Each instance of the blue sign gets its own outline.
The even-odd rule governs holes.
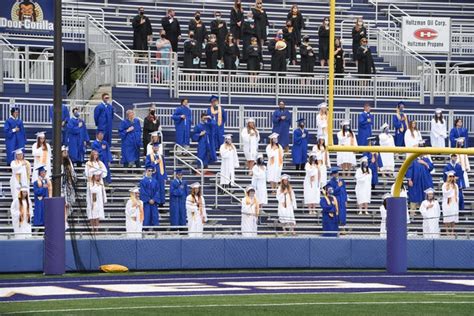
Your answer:
[[[55,0],[2,0],[2,3],[0,7],[0,32],[7,33],[23,33],[52,32],[53,30],[54,10]]]

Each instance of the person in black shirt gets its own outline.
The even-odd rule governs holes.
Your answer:
[[[310,73],[314,72],[314,69],[316,58],[313,47],[310,45],[309,40],[309,36],[304,36],[303,39],[301,46],[300,44],[301,66],[301,72],[308,73]]]
[[[243,54],[242,61],[246,62],[247,60],[247,49],[250,45],[251,39],[252,38],[256,36],[256,26],[253,17],[252,12],[248,11],[247,17],[242,27],[243,33],[242,40],[243,38]]]
[[[358,18],[355,25],[352,30],[352,43],[353,59],[355,62],[358,49],[360,46],[360,40],[367,37],[367,31],[365,26],[364,25],[362,18]]]
[[[161,24],[166,33],[167,38],[171,43],[173,51],[176,52],[178,51],[178,42],[180,38],[181,34],[181,31],[179,22],[175,17],[175,11],[172,9],[168,9],[167,13],[169,14],[166,17],[162,18]]]
[[[133,37],[133,50],[148,50],[148,42],[152,41],[152,36],[153,32],[150,20],[147,16],[145,16],[144,8],[140,6],[139,10],[139,14],[134,17],[132,23],[133,28],[134,32]]]
[[[200,11],[196,11],[195,14],[194,19],[191,19],[188,27],[189,31],[193,31],[194,33],[194,38],[196,41],[196,45],[198,50],[200,54],[202,54],[203,46],[207,34],[206,27],[202,20],[201,19],[201,15]]]
[[[260,44],[260,46],[263,46],[265,41],[267,40],[267,28],[269,25],[267,14],[263,8],[263,5],[261,0],[257,0],[254,8],[251,9],[255,21],[256,29],[256,35],[258,40]]]
[[[221,17],[221,13],[217,10],[215,13],[215,20],[212,21],[210,25],[211,31],[211,33],[215,35],[216,37],[216,41],[219,49],[218,52],[218,60],[222,59],[223,55],[224,48],[225,42],[225,38],[228,32],[227,24],[226,23]]]
[[[335,41],[335,69],[336,77],[341,78],[342,78],[342,74],[344,73],[345,63],[344,57],[344,53],[340,39],[341,38],[336,38]]]
[[[247,64],[247,70],[259,70],[261,69],[261,65],[263,62],[261,50],[256,37],[252,37],[250,45],[247,48],[247,57],[248,55]],[[256,72],[251,74],[256,75]]]
[[[244,12],[243,12],[241,0],[235,0],[233,8],[231,9],[230,18],[230,30],[237,45],[240,43],[240,39],[242,35],[242,24],[244,21]]]
[[[156,109],[154,105],[152,105],[149,110],[149,112],[148,116],[144,119],[143,126],[143,130],[142,137],[144,154],[146,157],[147,153],[147,146],[150,142],[150,133],[154,132],[159,130],[160,125],[160,121],[157,115],[156,114]]]
[[[287,44],[283,38],[283,33],[280,29],[276,35],[275,39],[271,40],[268,46],[268,49],[271,54],[271,71],[286,72],[287,68]]]
[[[329,19],[325,17],[322,24],[319,28],[318,32],[319,38],[319,58],[321,67],[328,65],[329,53]]]
[[[364,75],[371,74],[375,74],[376,72],[374,61],[369,47],[368,46],[368,42],[367,38],[362,38],[360,42],[360,47],[359,47],[356,55],[356,59],[358,62],[358,74]]]
[[[298,7],[296,4],[293,4],[290,11],[287,16],[287,20],[291,20],[293,26],[295,30],[297,41],[297,45],[300,46],[301,44],[301,33],[302,31],[305,27],[303,16]]]
[[[186,68],[200,68],[200,51],[197,46],[197,42],[194,38],[194,32],[190,30],[189,34],[189,38],[184,42],[184,60],[183,67]]]
[[[236,70],[237,68],[236,62],[240,55],[239,49],[237,45],[234,40],[232,33],[228,33],[226,37],[224,52],[223,56],[224,62],[224,69],[229,70]]]
[[[219,58],[219,49],[218,45],[216,41],[216,35],[214,34],[209,34],[205,52],[206,52],[206,65],[208,69],[217,69],[217,65]]]
[[[294,65],[295,65],[297,60],[296,55],[296,48],[297,42],[296,33],[292,24],[291,20],[287,20],[289,21],[286,21],[286,27],[283,28],[283,37],[285,40],[288,46],[287,47],[287,57],[288,61]]]

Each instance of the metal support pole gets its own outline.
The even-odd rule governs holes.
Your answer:
[[[89,29],[89,18],[88,15],[85,19],[85,63],[87,64],[89,61],[89,36],[90,38]]]
[[[387,198],[387,220],[386,224],[387,232],[387,239],[386,256],[387,260],[386,267],[388,273],[393,274],[403,274],[407,272],[407,199],[398,197],[396,198]]]
[[[373,99],[374,107],[378,106],[377,105],[377,96],[378,92],[377,85],[377,75],[374,74],[373,79]]]
[[[151,81],[152,77],[151,70],[151,52],[152,51],[148,50],[147,55],[147,65],[148,87],[148,97],[151,98],[152,92],[152,88]]]
[[[330,13],[329,22],[330,26],[329,48],[329,84],[328,112],[328,145],[331,146],[333,145],[333,124],[332,117],[333,119],[334,99],[334,76],[335,72],[334,65],[335,58],[334,54],[335,46],[335,34],[336,12],[336,0],[330,0]]]
[[[29,93],[30,66],[29,51],[29,45],[25,46],[25,64],[24,68],[25,78],[25,93]]]
[[[62,57],[63,53],[62,40],[62,0],[57,0],[55,4],[54,31],[54,78],[53,83],[54,87],[53,98],[54,98],[53,105],[54,112],[53,119],[53,168],[51,177],[53,185],[53,197],[61,197],[61,166],[62,158],[61,154],[62,130],[62,76],[63,70]]]
[[[434,104],[434,96],[436,81],[436,71],[434,62],[431,62],[431,75],[430,82],[431,80],[430,91],[430,104]]]
[[[4,91],[4,46],[2,45],[0,45],[0,93],[3,93]]]
[[[279,74],[277,71],[275,78],[275,88],[276,104],[278,105],[280,97],[280,79]]]
[[[423,105],[424,103],[425,98],[424,93],[425,92],[424,85],[425,72],[424,71],[424,67],[423,65],[423,70],[421,74],[420,75],[420,105]]]
[[[112,51],[111,60],[111,87],[115,87],[116,86],[117,74],[117,70],[118,66],[116,60],[117,62],[117,57],[116,55],[117,51],[115,50]]]

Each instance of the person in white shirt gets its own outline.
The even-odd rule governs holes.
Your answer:
[[[241,130],[241,136],[243,144],[243,150],[247,163],[247,167],[251,173],[256,159],[258,154],[258,144],[260,140],[260,135],[255,125],[255,121],[252,117],[247,120],[247,126]]]
[[[371,201],[371,193],[372,189],[371,188],[372,174],[371,170],[368,166],[368,158],[364,156],[360,160],[360,168],[358,168],[355,175],[356,183],[355,189],[356,193],[356,197],[359,208],[358,214],[361,215],[363,210],[367,216],[368,214],[368,206]]]
[[[320,138],[324,139],[325,143],[329,142],[328,141],[328,133],[327,128],[328,124],[327,109],[327,104],[328,103],[324,102],[318,105],[319,111],[316,118],[317,133],[317,137]]]
[[[434,117],[431,122],[431,126],[430,137],[431,147],[445,147],[446,145],[447,131],[447,127],[445,119],[443,118],[442,109],[437,109],[436,108]]]
[[[421,203],[420,208],[420,212],[423,218],[423,237],[429,239],[439,238],[440,232],[439,224],[440,214],[440,206],[438,201],[434,197],[435,192],[433,188],[429,188],[424,191],[426,195],[426,199]]]
[[[18,196],[21,187],[30,187],[31,169],[31,165],[24,157],[23,148],[19,148],[13,152],[15,156],[15,160],[10,163],[11,171],[12,169],[12,174],[10,178],[10,190],[12,199],[16,199]]]
[[[316,209],[317,204],[319,204],[320,200],[320,194],[321,188],[320,186],[321,182],[321,178],[320,169],[317,162],[317,153],[311,153],[305,166],[306,175],[304,181],[304,204],[308,207],[310,216],[311,215],[317,214]]]
[[[342,130],[338,132],[337,136],[338,140],[338,144],[341,146],[357,146],[357,141],[355,135],[351,129],[349,121],[346,120],[342,122]],[[356,163],[356,155],[352,152],[337,152],[337,164],[342,170],[341,176],[345,176],[343,175],[349,176],[350,171]]]
[[[442,186],[442,193],[443,195],[442,204],[443,222],[445,225],[446,232],[448,236],[454,236],[455,224],[459,222],[459,202],[458,204],[459,190],[457,183],[456,185],[455,171],[451,170],[451,171],[446,172],[447,176],[447,180]]]
[[[88,191],[89,196],[87,200],[87,217],[90,221],[91,228],[93,233],[97,232],[98,230],[100,220],[105,219],[104,206],[107,202],[107,197],[103,180],[103,170],[95,170],[92,177],[90,182],[88,184],[89,190]]]
[[[267,168],[267,181],[270,182],[272,190],[276,189],[281,176],[283,165],[284,154],[282,146],[278,142],[278,138],[279,134],[273,133],[269,136],[270,142],[266,148],[266,152],[268,161]]]
[[[291,234],[295,234],[294,230],[296,223],[295,219],[294,212],[297,208],[297,204],[294,192],[291,185],[289,181],[290,177],[286,174],[282,176],[280,185],[277,191],[278,211],[279,222],[282,224],[285,234],[288,230]]]
[[[327,176],[328,170],[327,166],[324,162],[323,154],[320,152],[314,152],[313,150],[312,154],[314,153],[315,155],[319,171],[320,179],[320,188],[324,188],[326,185],[328,181],[328,177]]]
[[[241,212],[242,216],[241,221],[241,228],[242,236],[247,237],[257,237],[258,219],[260,210],[259,207],[260,203],[256,196],[255,188],[250,186],[246,188],[245,196],[242,200]]]
[[[386,194],[384,194],[382,198],[382,204],[379,209],[380,211],[381,220],[380,229],[380,237],[382,238],[386,238],[386,228],[387,208],[387,199],[391,197],[392,195],[388,193]]]
[[[21,187],[19,191],[20,192],[18,196],[14,197],[11,206],[11,215],[13,228],[15,235],[15,239],[24,239],[31,238],[31,234],[32,230],[31,226],[32,206],[31,201],[29,197],[29,187]]]
[[[232,142],[232,134],[228,134],[224,136],[225,141],[220,147],[221,164],[220,173],[221,174],[220,181],[221,186],[225,188],[232,186],[235,182],[235,169],[239,167],[239,161],[236,147]]]
[[[384,176],[392,176],[395,169],[394,153],[380,153],[382,164],[383,165],[380,170]],[[382,132],[379,136],[379,143],[381,147],[395,147],[394,137],[390,133],[388,124],[384,123],[381,128]]]
[[[51,175],[51,164],[52,158],[50,145],[46,141],[45,132],[36,132],[37,140],[32,146],[32,153],[34,160],[33,166],[34,170],[40,166],[44,166],[46,170],[48,175]],[[38,179],[38,175],[35,171],[32,175],[32,181],[33,183]]]
[[[417,127],[417,122],[413,120],[409,122],[408,128],[404,135],[405,147],[418,147],[421,140],[422,141],[423,140],[420,132]],[[407,153],[407,157],[411,156]]]
[[[143,203],[140,199],[140,188],[136,187],[129,190],[130,194],[130,199],[127,201],[125,213],[126,217],[126,226],[127,238],[142,238],[142,231],[144,216],[144,212]]]
[[[252,180],[251,182],[252,186],[256,191],[256,197],[260,204],[259,206],[261,210],[264,205],[268,204],[267,180],[267,169],[264,161],[263,154],[258,154],[256,163],[253,167],[252,172]]]
[[[186,201],[187,220],[188,228],[188,236],[192,238],[198,238],[203,236],[204,223],[208,222],[207,221],[207,215],[204,197],[203,197],[200,186],[200,183],[196,182],[196,183],[191,184],[191,193],[187,196]]]
[[[325,140],[323,137],[317,137],[317,141],[316,145],[313,146],[312,151],[317,153],[320,154],[322,162],[325,166],[328,169],[332,168],[331,167],[330,157],[327,148]]]
[[[157,142],[158,144],[159,142],[159,147],[158,151],[160,155],[163,155],[163,146],[161,142],[160,132],[159,131],[155,131],[151,133],[150,134],[150,141],[147,145],[146,151],[146,155],[153,155],[155,152],[153,148]]]

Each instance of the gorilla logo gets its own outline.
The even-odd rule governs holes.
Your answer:
[[[13,5],[11,14],[12,18],[12,21],[24,21],[39,22],[43,20],[43,12],[41,6],[36,2],[28,0],[19,0]]]

